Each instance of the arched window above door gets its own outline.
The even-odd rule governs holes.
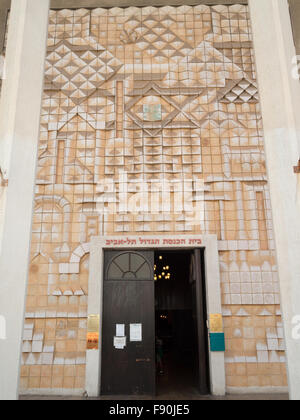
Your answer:
[[[112,258],[108,266],[106,280],[153,280],[153,269],[148,261],[143,255],[136,252],[123,252]]]

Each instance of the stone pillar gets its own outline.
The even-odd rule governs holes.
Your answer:
[[[49,0],[12,0],[12,5],[9,26],[8,42],[6,56],[6,78],[3,82],[0,109],[0,165],[3,173],[8,182],[6,189],[6,201],[3,214],[2,239],[2,246],[0,258],[0,316],[6,320],[6,340],[0,339],[0,399],[16,399],[18,395],[19,374],[22,338],[29,259],[34,190],[39,133],[42,93],[43,89],[44,67],[47,39]]]
[[[300,400],[300,341],[297,337],[295,326],[300,313],[300,221],[299,192],[300,175],[295,173],[294,168],[297,164],[300,155],[299,136],[300,121],[299,117],[300,103],[300,82],[296,79],[293,70],[293,59],[296,54],[292,34],[291,23],[287,0],[250,0],[249,4],[251,16],[259,86],[264,127],[265,147],[271,198],[281,291],[281,299],[286,345],[286,351],[290,398],[294,400]]]

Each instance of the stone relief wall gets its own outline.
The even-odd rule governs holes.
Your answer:
[[[88,282],[89,242],[92,235],[127,235],[193,233],[218,235],[226,345],[227,387],[286,386],[284,346],[269,194],[265,165],[263,133],[254,63],[248,8],[244,5],[224,6],[200,6],[192,7],[86,9],[51,11],[42,113],[30,271],[24,337],[21,389],[84,389]],[[145,184],[158,192],[162,181],[170,186],[170,208],[165,208],[158,194],[159,212],[152,212],[144,207],[137,213],[120,207],[125,182],[133,201],[141,192],[143,198]],[[196,206],[204,199],[204,220],[198,220],[192,207],[184,207],[185,200]],[[181,208],[175,208],[175,195],[183,193]]]

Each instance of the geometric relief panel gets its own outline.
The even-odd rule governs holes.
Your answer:
[[[21,384],[23,388],[85,389],[85,372],[89,242],[94,235],[140,235],[213,234],[218,236],[223,305],[228,343],[226,356],[228,364],[248,361],[257,363],[280,363],[283,357],[279,297],[269,192],[265,166],[263,133],[255,68],[249,10],[245,4],[200,6],[107,8],[51,10],[45,71],[45,87],[42,104],[39,155],[36,184],[36,201],[32,237],[32,264],[29,283],[24,338],[24,367]],[[261,338],[247,324],[258,316],[266,320],[269,329],[262,327]],[[131,203],[135,203],[134,212],[123,201],[125,188]],[[255,381],[261,384],[260,370],[254,368]],[[228,375],[228,382],[237,385],[236,375]],[[250,386],[250,381],[242,376],[239,387],[244,383]],[[52,366],[48,371],[39,368],[44,365]],[[278,375],[277,381],[284,381],[284,375]]]

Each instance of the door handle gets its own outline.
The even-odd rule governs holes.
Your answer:
[[[151,359],[149,358],[140,358],[135,360],[137,361],[135,362],[151,362]]]

